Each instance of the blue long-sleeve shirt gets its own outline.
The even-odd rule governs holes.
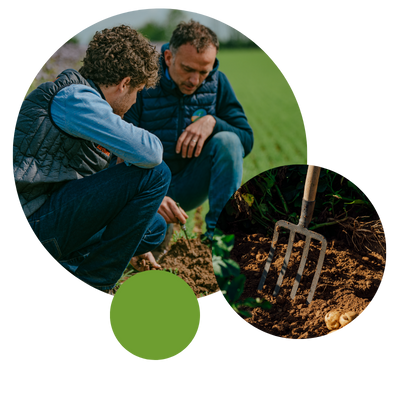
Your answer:
[[[152,168],[162,163],[163,147],[160,140],[151,133],[126,122],[113,112],[111,107],[96,90],[84,85],[74,84],[59,91],[52,101],[51,110],[51,116],[55,124],[66,133],[101,145],[115,155],[123,159],[127,165],[133,165],[143,168]]]

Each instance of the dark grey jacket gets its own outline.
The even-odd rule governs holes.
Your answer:
[[[46,82],[30,93],[23,102],[17,121],[14,139],[14,177],[19,198],[25,214],[28,217],[41,207],[51,194],[69,181],[82,178],[100,171],[108,166],[111,158],[107,151],[95,143],[72,136],[64,132],[56,126],[52,120],[50,110],[52,99],[63,88],[72,84],[83,84],[97,89],[93,83],[86,80],[75,70],[69,69],[62,72],[54,82]]]

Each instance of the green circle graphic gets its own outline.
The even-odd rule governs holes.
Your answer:
[[[198,301],[190,286],[182,279],[172,273],[164,271],[151,270],[139,273],[130,278],[122,284],[115,294],[111,306],[110,315],[111,325],[115,336],[122,346],[134,355],[145,359],[158,360],[171,357],[179,353],[187,347],[193,339],[198,329],[200,318],[200,311]]]

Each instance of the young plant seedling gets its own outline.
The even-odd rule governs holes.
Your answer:
[[[190,244],[187,232],[186,225],[181,223],[182,222],[178,222],[180,223],[180,226],[184,233],[186,240],[187,248],[190,249]],[[179,203],[176,203],[177,207],[180,208],[180,207]]]
[[[174,274],[177,275],[178,275],[178,268],[175,268],[174,270],[171,268],[169,268],[169,271]]]
[[[171,273],[175,275],[178,275],[179,271],[179,269],[177,268],[173,269],[170,267],[167,271],[167,268],[163,268],[162,271],[170,272]]]

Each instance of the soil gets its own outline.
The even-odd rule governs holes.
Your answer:
[[[188,243],[185,238],[178,239],[175,243],[171,242],[167,252],[161,256],[158,262],[164,270],[170,271],[180,277],[191,287],[197,298],[202,300],[218,296],[220,290],[214,272],[212,261],[211,249],[200,241],[199,237],[195,239],[190,239]],[[151,265],[149,261],[145,261],[146,269],[154,269]],[[122,284],[129,277],[121,281]],[[114,293],[119,289],[114,289],[113,292]],[[135,275],[134,272],[131,276]]]
[[[259,308],[247,309],[252,312],[252,317],[244,319],[249,323],[259,329],[270,334],[286,338],[311,338],[321,336],[330,333],[324,319],[326,314],[332,310],[338,310],[342,312],[353,311],[359,314],[366,308],[373,298],[380,284],[384,272],[385,260],[383,256],[375,252],[361,249],[357,250],[350,248],[344,240],[329,240],[324,263],[313,299],[308,306],[306,301],[320,252],[320,243],[312,240],[306,264],[295,299],[290,299],[290,294],[300,261],[304,244],[304,240],[295,240],[290,261],[279,293],[275,298],[272,294],[276,284],[286,250],[288,238],[280,235],[274,258],[262,291],[257,289],[268,255],[271,243],[271,239],[267,235],[255,233],[249,234],[235,232],[235,245],[231,253],[231,258],[239,263],[242,272],[246,277],[245,287],[241,299],[243,300],[249,297],[259,297],[267,300],[273,305],[270,310]]]
[[[213,269],[211,248],[207,245],[201,242],[199,235],[201,234],[203,221],[201,214],[201,206],[196,209],[194,217],[195,223],[192,231],[199,236],[188,240],[184,236],[175,242],[173,238],[167,243],[161,252],[165,252],[157,259],[157,263],[161,266],[163,270],[173,273],[180,277],[191,287],[197,298],[205,296],[216,292],[220,290],[215,277]],[[120,280],[119,284],[140,271],[153,270],[159,270],[159,268],[154,268],[148,260],[142,259],[135,269],[128,267],[130,273]],[[174,224],[174,235],[182,231],[179,224]],[[117,287],[105,292],[114,295],[118,289],[119,285],[115,285]]]
[[[211,250],[207,245],[201,243],[200,238],[188,240],[181,238],[177,242],[173,243],[167,253],[162,256],[158,261],[162,268],[178,275],[190,286],[198,298],[217,292],[219,289],[213,270]]]
[[[195,239],[190,239],[189,242],[183,238],[179,239],[175,243],[171,243],[166,254],[162,255],[158,261],[162,268],[178,275],[192,288],[197,298],[205,296],[220,291],[213,270],[211,249],[207,245],[202,243],[199,237]],[[193,233],[200,235],[202,231],[203,220],[201,215],[202,205],[195,210]],[[181,229],[179,225],[175,225],[174,229],[177,233]]]

